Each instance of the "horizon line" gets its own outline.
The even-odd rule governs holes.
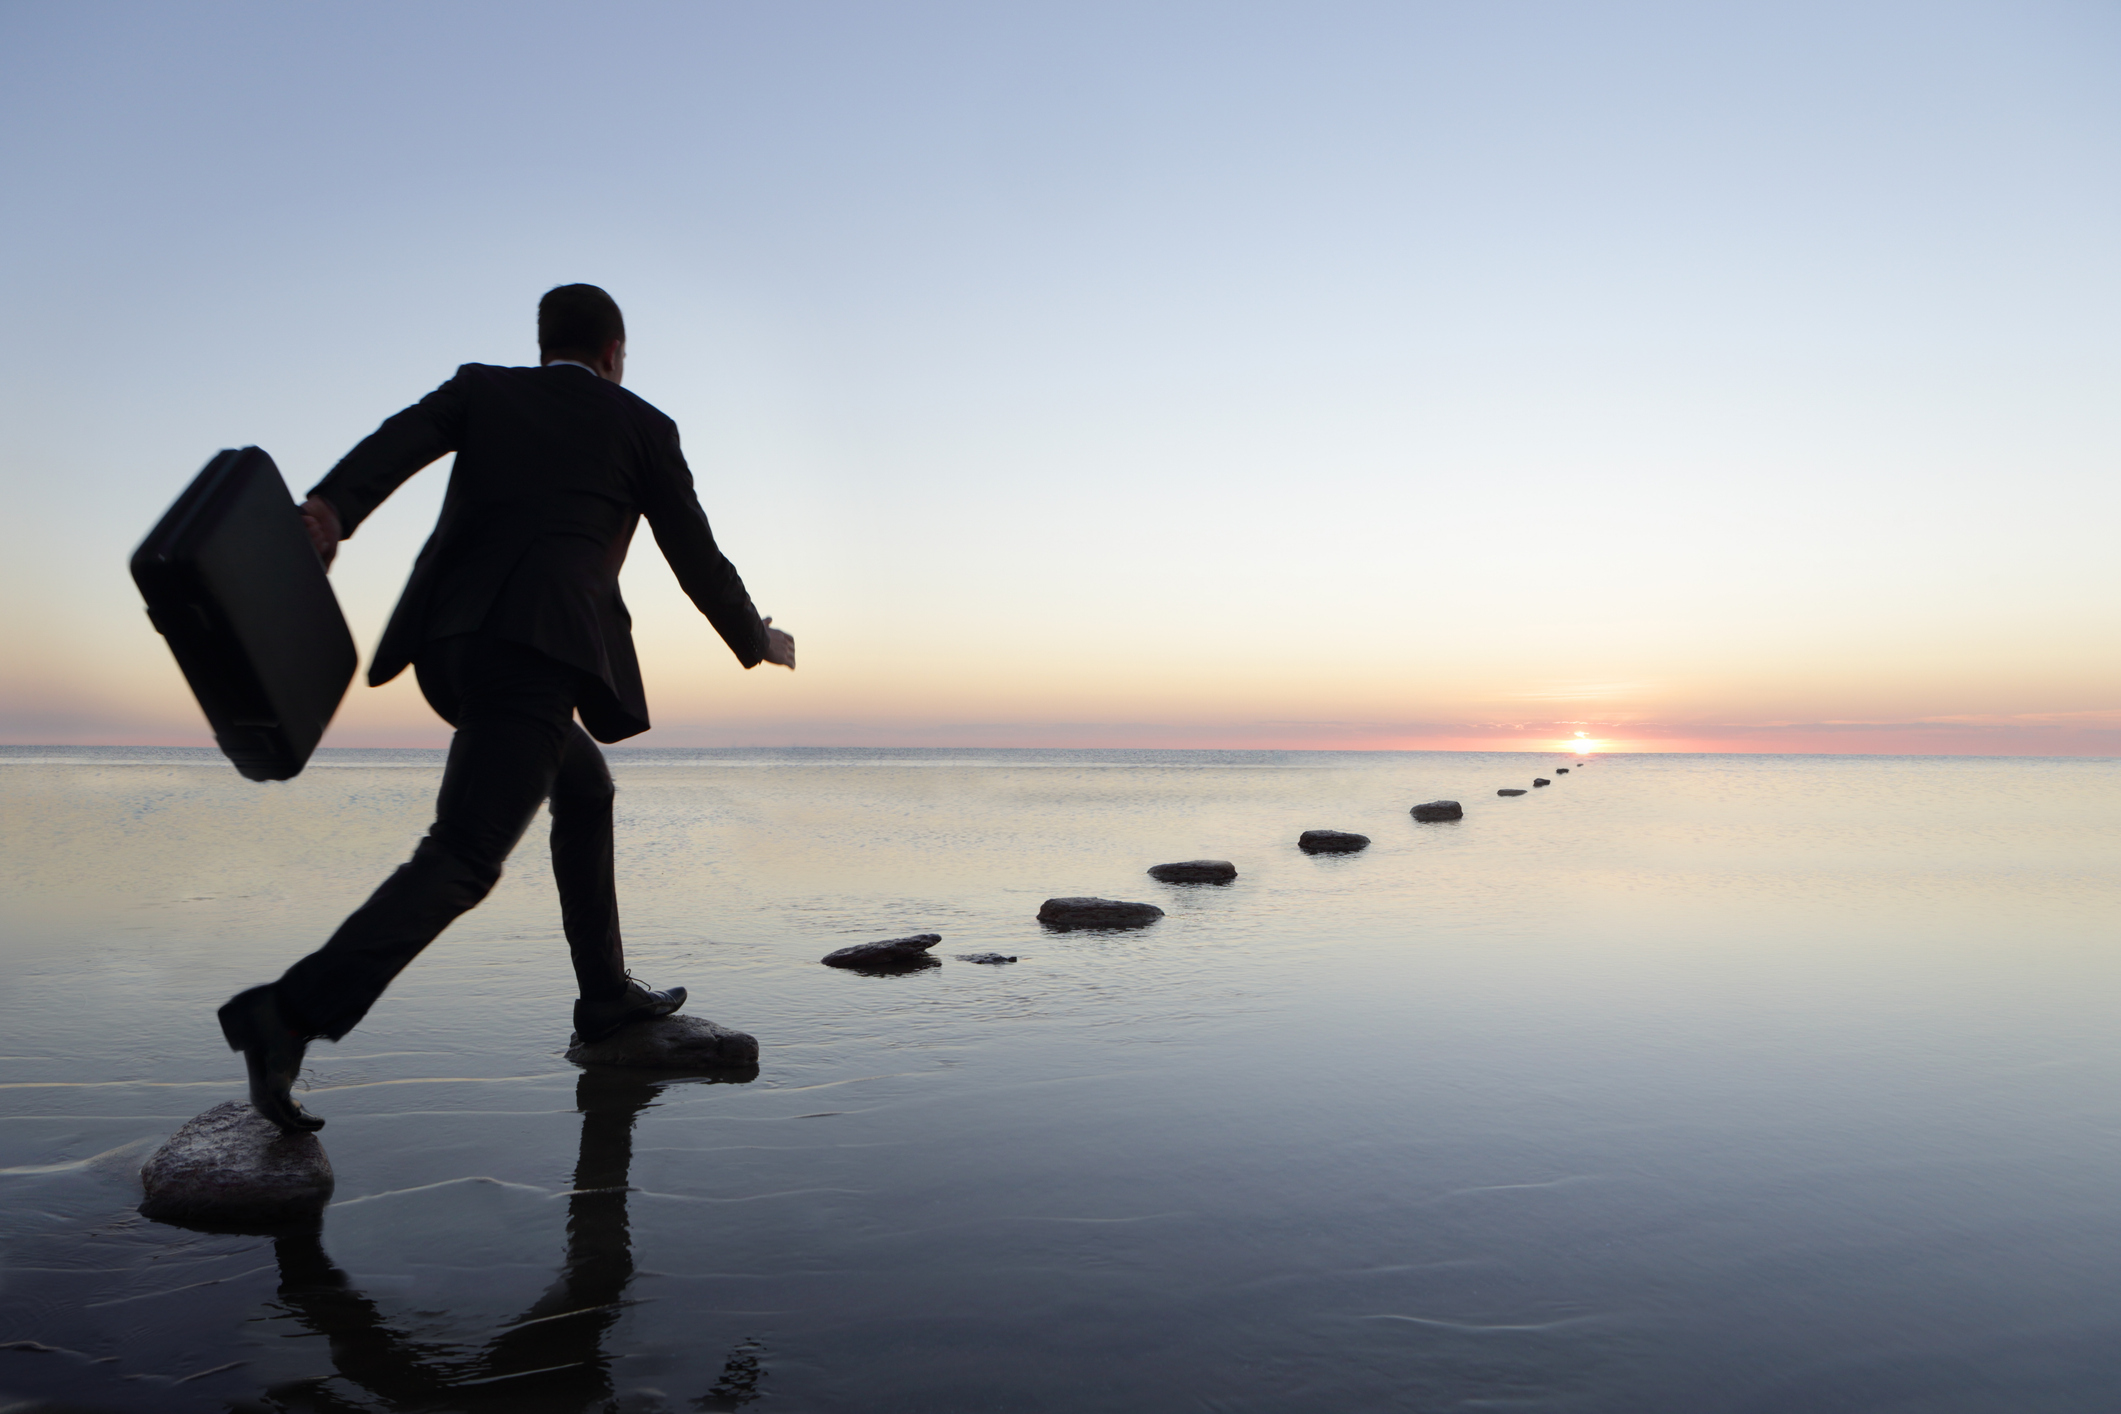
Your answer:
[[[704,745],[632,745],[622,742],[599,745],[602,751],[715,752],[768,751],[1041,752],[1045,751],[1249,754],[1451,754],[1564,756],[1586,761],[1619,757],[1705,756],[1770,756],[1893,759],[2039,760],[2090,762],[2121,762],[2121,753],[2007,753],[1968,751],[1888,752],[1755,750],[1634,750],[1604,749],[1577,753],[1537,747],[1390,747],[1356,746],[1266,747],[976,744],[759,743]],[[42,742],[0,742],[0,751],[50,751],[172,750],[197,752],[220,760],[219,747],[197,743],[141,742],[58,743]],[[317,747],[313,757],[332,752],[427,752],[447,754],[447,745],[338,745]]]

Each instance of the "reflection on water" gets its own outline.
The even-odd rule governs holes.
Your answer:
[[[438,1346],[403,1334],[327,1255],[318,1229],[279,1234],[272,1240],[279,1274],[278,1303],[308,1331],[327,1339],[336,1375],[273,1385],[266,1394],[285,1409],[333,1414],[365,1407],[335,1391],[340,1379],[393,1408],[566,1414],[606,1407],[615,1394],[604,1339],[624,1306],[635,1268],[627,1211],[634,1124],[661,1086],[630,1072],[593,1070],[582,1074],[575,1091],[582,1120],[579,1152],[567,1201],[565,1259],[558,1278],[540,1297],[475,1352]],[[718,1385],[693,1403],[698,1409],[736,1409],[756,1397],[758,1366],[755,1342],[734,1350]]]
[[[416,964],[345,1044],[312,1048],[305,1085],[339,1180],[320,1232],[272,1237],[187,1232],[138,1217],[137,1164],[186,1118],[241,1091],[212,1007],[315,943],[418,838],[440,762],[422,753],[342,753],[283,787],[246,784],[210,757],[148,751],[0,754],[0,1398],[132,1414],[224,1414],[230,1410],[1025,1414],[1519,1409],[1547,1414],[2103,1411],[2120,1383],[2121,1089],[2115,762],[1710,757],[1605,759],[1560,777],[1551,758],[1443,754],[614,752],[629,962],[647,979],[691,987],[694,1011],[758,1034],[765,1053],[749,1084],[578,1070],[562,1061],[571,978],[549,881],[534,853]],[[1035,918],[1045,897],[1152,901],[1166,916],[1138,931],[1050,933]],[[838,946],[935,931],[941,965],[886,978],[818,966]],[[1240,877],[1212,890],[1154,882],[1149,864],[1229,858]],[[1360,855],[1304,855],[1305,829],[1370,835]],[[1410,804],[1462,799],[1462,822],[1416,823]]]

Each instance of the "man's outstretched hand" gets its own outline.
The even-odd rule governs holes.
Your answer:
[[[763,661],[794,669],[796,665],[794,638],[784,631],[772,627],[772,616],[767,616],[761,619],[766,631],[767,642]]]
[[[300,512],[312,546],[328,571],[334,559],[338,545],[343,538],[341,522],[335,508],[327,501],[312,495],[300,506]]]

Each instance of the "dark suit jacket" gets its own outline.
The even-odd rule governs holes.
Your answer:
[[[589,674],[603,686],[578,705],[585,727],[607,743],[645,731],[650,723],[618,576],[638,520],[644,514],[681,585],[748,669],[764,657],[766,632],[736,570],[719,550],[696,495],[672,419],[621,387],[578,367],[510,368],[467,363],[441,388],[388,420],[340,461],[311,492],[333,504],[349,537],[377,505],[420,468],[452,450],[457,454],[442,511],[371,662],[369,681],[377,686],[397,676],[429,641],[479,630],[529,646]]]

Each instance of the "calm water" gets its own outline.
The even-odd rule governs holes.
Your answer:
[[[0,754],[7,984],[0,1010],[0,1339],[58,1348],[0,1350],[0,1394],[107,1410],[953,1411],[1883,1411],[2112,1410],[2121,1381],[2121,1060],[2116,762],[1902,758],[1604,758],[1518,800],[1493,795],[1567,762],[1535,755],[619,750],[621,886],[635,971],[692,988],[691,1010],[757,1033],[764,1064],[750,1084],[579,1072],[562,1060],[572,983],[535,834],[490,902],[448,932],[345,1043],[313,1050],[310,1092],[340,1184],[317,1238],[202,1235],[141,1220],[134,1170],[187,1117],[241,1090],[210,1009],[317,943],[417,839],[439,770],[430,752],[338,752],[287,786],[250,785],[206,753],[15,749]],[[875,979],[815,965],[833,947],[920,930],[1023,960]],[[1032,915],[1045,896],[1086,893],[1159,902],[1170,916],[1141,932],[1044,934]],[[1206,855],[1238,863],[1230,887],[1162,886],[1145,866]],[[1292,843],[1313,826],[1372,834],[1366,854],[1309,858]],[[1417,826],[1406,807],[1442,795],[1466,801],[1463,823]]]

